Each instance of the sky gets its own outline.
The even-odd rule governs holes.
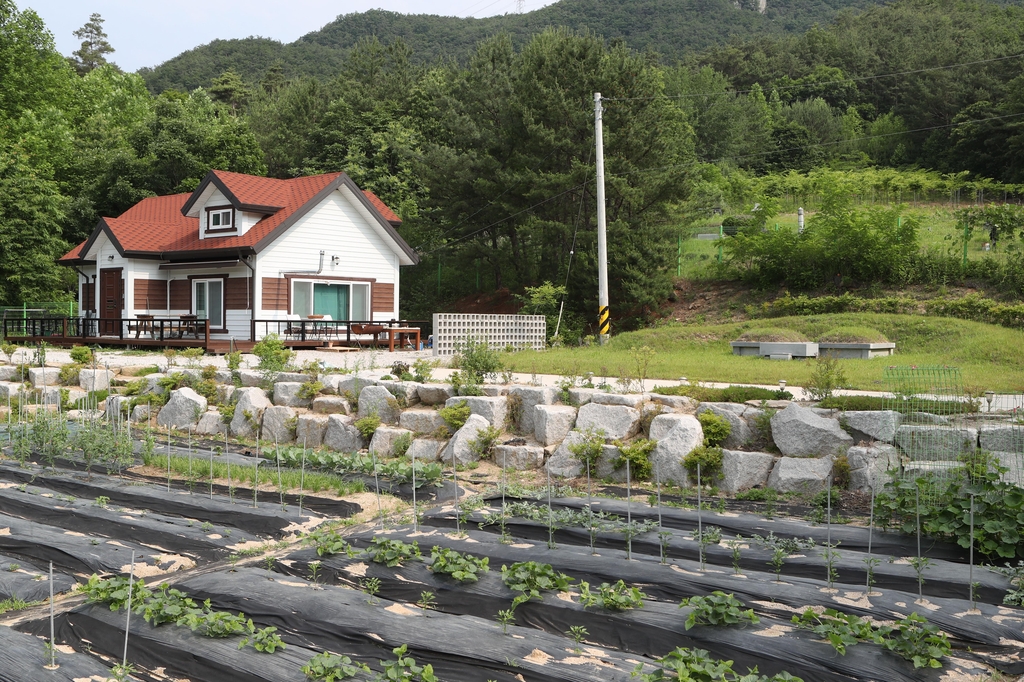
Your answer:
[[[81,43],[72,33],[87,22],[91,13],[98,12],[105,20],[104,29],[115,52],[108,58],[128,72],[146,66],[155,66],[185,51],[216,39],[241,38],[259,36],[290,42],[334,20],[338,15],[375,9],[382,9],[403,13],[424,13],[477,18],[516,12],[518,0],[437,0],[427,3],[408,0],[229,0],[15,0],[20,9],[33,9],[40,15],[53,35],[60,53],[70,55]],[[551,4],[551,0],[522,0],[524,12]]]

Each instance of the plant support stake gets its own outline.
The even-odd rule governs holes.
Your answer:
[[[49,613],[50,635],[50,668],[56,667],[55,658],[54,618],[54,602],[53,579],[53,562],[49,561]]]
[[[917,558],[920,565],[921,560],[921,536],[920,513],[920,484],[916,485],[915,492],[916,533],[917,537]],[[918,579],[918,585],[919,599],[923,598],[923,591],[921,575],[919,570]]]
[[[459,492],[457,474],[457,469],[455,455],[455,448],[452,448],[453,481],[455,489],[454,492],[454,506],[456,517],[457,531],[457,535],[461,535],[461,527],[459,511]]]
[[[971,493],[970,500],[970,538],[969,561],[969,583],[971,606],[972,611],[976,608],[975,601],[975,595],[973,575],[974,519],[974,505],[975,495]]]
[[[417,502],[416,499],[416,468],[415,451],[414,449],[411,456],[412,464],[411,462],[412,476],[412,500],[413,528],[413,532],[418,532]]]
[[[697,466],[697,489],[698,542],[699,560],[701,572],[705,570],[704,561],[703,541],[702,522],[701,486],[701,468],[699,460]]]
[[[302,510],[304,486],[304,475],[306,459],[306,441],[304,438],[303,445],[300,475],[299,504],[299,512],[298,510],[300,521],[302,517]]]
[[[873,527],[873,520],[875,501],[875,488],[872,481],[870,485],[871,491],[871,504],[869,514],[869,529],[867,551],[867,564],[868,569],[866,572],[866,596],[870,596],[871,592],[871,576],[872,543]]]
[[[134,549],[132,552],[129,579],[126,620],[124,649],[123,656],[122,668],[126,667],[127,663],[127,657],[128,641],[130,620],[134,572],[135,554]]]
[[[627,522],[626,526],[627,540],[627,550],[626,557],[627,561],[631,560],[631,550],[633,529],[631,519],[631,472],[630,461],[627,457],[626,461],[627,495]]]

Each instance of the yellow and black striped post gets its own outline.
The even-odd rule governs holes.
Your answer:
[[[609,306],[605,305],[599,309],[599,334],[603,336],[608,336],[610,329]]]

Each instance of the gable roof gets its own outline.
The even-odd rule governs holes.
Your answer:
[[[332,192],[345,185],[368,212],[379,228],[410,264],[418,263],[418,256],[394,228],[402,220],[373,194],[359,189],[345,173],[335,173],[282,180],[211,170],[193,193],[145,198],[119,217],[101,219],[91,236],[60,259],[59,263],[67,265],[82,264],[100,234],[105,233],[122,256],[128,257],[168,259],[247,254],[261,251]],[[212,183],[239,209],[267,214],[243,235],[199,239],[199,218],[187,215],[201,195]]]

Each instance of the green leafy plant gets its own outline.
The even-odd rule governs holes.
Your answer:
[[[642,608],[646,596],[639,588],[627,586],[622,579],[613,584],[602,583],[596,594],[591,592],[589,583],[583,582],[579,583],[580,595],[580,604],[587,608],[593,606],[598,606],[613,611],[623,611],[635,608]]]
[[[102,495],[95,498],[94,505],[98,507],[105,508],[108,504],[111,499],[107,496],[102,496]]]
[[[375,595],[379,592],[381,584],[379,579],[375,577],[368,577],[370,578],[365,578],[361,581],[360,585],[363,591],[371,598],[369,603],[376,603]]]
[[[1009,565],[1002,567],[989,566],[990,569],[1008,578],[1013,589],[1008,591],[1003,600],[1004,604],[1019,606],[1024,606],[1024,561],[1018,561],[1017,565]]]
[[[415,659],[406,655],[408,645],[404,644],[392,650],[397,657],[395,660],[381,661],[383,672],[379,679],[387,681],[401,681],[438,682],[438,678],[434,674],[432,666],[428,664],[423,666],[417,665]]]
[[[251,643],[258,652],[265,653],[273,653],[278,649],[284,649],[288,647],[277,633],[277,628],[272,626],[256,629],[251,620],[247,624],[250,632],[249,636],[244,638],[239,642],[238,649],[241,649],[248,644]]]
[[[743,539],[741,535],[737,535],[736,537],[727,541],[726,546],[731,550],[732,560],[732,565],[734,569],[734,573],[738,575],[741,571],[740,562],[743,543]]]
[[[847,647],[862,641],[869,641],[881,644],[883,638],[882,634],[874,628],[870,622],[858,616],[841,612],[834,609],[826,608],[822,613],[818,613],[813,609],[808,608],[801,614],[793,615],[791,620],[798,627],[809,630],[817,634],[830,643],[840,655],[845,655]]]
[[[177,624],[185,619],[189,615],[200,611],[199,606],[183,592],[172,588],[165,583],[158,586],[148,598],[136,605],[134,611],[142,616],[145,621],[154,627],[168,622]]]
[[[306,400],[312,400],[318,396],[324,386],[320,381],[314,380],[301,383],[296,395],[301,399]]]
[[[723,461],[723,452],[721,448],[702,445],[695,448],[683,458],[683,464],[687,471],[690,479],[695,485],[697,481],[698,463],[700,467],[701,485],[707,485],[720,475]]]
[[[622,469],[629,461],[631,478],[635,480],[647,480],[651,478],[653,467],[650,456],[657,444],[656,441],[644,438],[640,438],[628,443],[620,441],[615,442],[621,454],[612,464],[617,469]]]
[[[493,426],[487,426],[477,431],[476,437],[469,441],[469,447],[478,457],[483,458],[489,455],[491,450],[501,434],[501,430]]]
[[[452,405],[441,408],[438,412],[452,434],[461,429],[471,414],[471,409],[466,401],[462,400]]]
[[[365,664],[353,662],[350,657],[343,655],[338,655],[325,652],[314,656],[302,667],[302,671],[308,678],[317,682],[334,682],[353,678],[362,673],[368,674],[371,670]]]
[[[742,622],[758,623],[759,619],[754,613],[752,609],[743,610],[744,604],[731,595],[720,591],[714,591],[711,595],[685,598],[680,602],[680,608],[689,607],[691,611],[685,623],[686,631],[697,625],[724,626],[738,624]]]
[[[410,544],[395,539],[376,537],[371,540],[370,545],[367,549],[370,559],[376,563],[382,563],[389,567],[394,567],[411,560],[418,560],[422,557],[417,541]]]
[[[916,613],[911,613],[908,617],[897,621],[894,628],[888,631],[882,644],[887,649],[912,662],[915,668],[942,668],[940,659],[949,654],[951,647],[947,637],[938,628]]]
[[[489,557],[479,558],[464,554],[449,548],[434,546],[431,551],[431,561],[430,570],[436,574],[446,574],[460,582],[476,582],[481,574],[488,571]]]
[[[804,389],[811,399],[817,401],[827,400],[833,397],[836,390],[848,385],[849,381],[837,357],[827,353],[823,353],[818,356],[810,378],[805,384]]]
[[[392,453],[394,457],[399,458],[405,457],[412,443],[412,433],[402,433],[392,442]]]
[[[927,557],[924,556],[908,557],[908,561],[914,569],[916,573],[918,585],[920,590],[925,582],[924,577],[924,572],[934,565],[933,561]]]
[[[665,682],[669,681],[688,682],[802,682],[801,678],[793,676],[785,671],[769,677],[757,674],[757,668],[751,669],[746,676],[735,671],[732,666],[732,661],[713,659],[707,650],[678,647],[663,658],[658,659],[659,668],[649,673],[644,672],[644,663],[638,664],[632,673],[632,677],[637,677],[643,682]]]
[[[94,574],[88,580],[86,584],[80,586],[79,590],[87,596],[87,603],[100,603],[107,604],[112,612],[125,608],[129,594],[129,578],[120,576],[103,579]],[[131,584],[131,600],[133,604],[141,604],[153,594],[146,587],[143,579],[134,579]]]
[[[573,579],[567,575],[555,571],[551,565],[531,561],[514,563],[510,566],[502,566],[501,570],[503,583],[510,589],[521,594],[524,602],[530,599],[542,599],[541,592],[553,590],[566,591]]]
[[[710,411],[706,411],[701,413],[697,416],[702,428],[704,436],[704,445],[711,447],[715,447],[719,446],[728,438],[731,433],[731,424],[728,419]]]
[[[584,431],[579,432],[582,436],[582,440],[572,442],[567,444],[570,452],[579,462],[585,466],[589,465],[592,471],[596,466],[599,459],[606,439],[606,435],[603,429],[594,429],[588,426]]]
[[[353,424],[365,440],[370,440],[382,422],[377,413],[373,413],[356,420]]]
[[[242,356],[241,351],[236,351],[225,354],[225,361],[228,369],[232,372],[237,372],[241,366]]]
[[[570,627],[566,634],[567,634],[573,639],[577,646],[576,651],[579,652],[579,645],[583,643],[589,634],[586,627],[577,625]]]
[[[223,611],[213,611],[209,599],[203,603],[203,609],[194,613],[189,613],[179,623],[188,626],[192,631],[204,636],[212,638],[224,638],[249,632],[253,624],[241,612],[236,615]]]

